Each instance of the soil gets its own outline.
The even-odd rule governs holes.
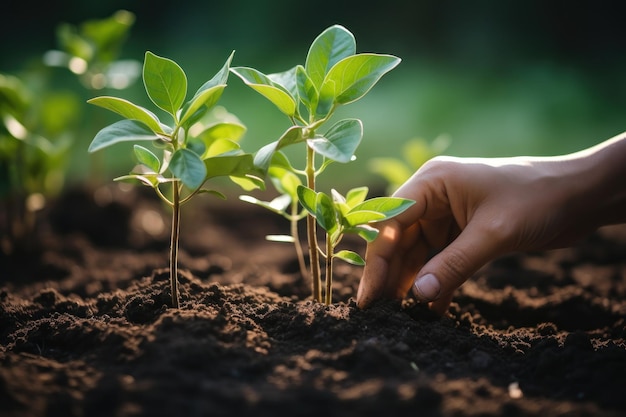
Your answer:
[[[353,302],[362,269],[337,262],[333,305],[327,306],[309,300],[310,284],[300,275],[292,246],[263,240],[266,234],[286,233],[289,227],[282,218],[231,197],[226,202],[206,196],[183,208],[180,266],[181,307],[171,308],[168,278],[168,212],[147,193],[110,186],[93,191],[70,189],[40,214],[33,244],[0,255],[0,415],[4,417],[31,416],[302,416],[306,415],[345,416],[414,415],[429,416],[626,416],[626,227],[603,228],[569,249],[506,256],[487,265],[459,290],[447,316],[439,318],[411,300],[381,302],[363,311]],[[360,252],[365,248],[361,242],[349,239],[345,244]]]

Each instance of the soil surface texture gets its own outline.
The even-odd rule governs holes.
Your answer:
[[[37,227],[28,242],[0,253],[0,417],[258,416],[626,416],[626,226],[603,228],[569,249],[504,256],[485,266],[458,291],[447,316],[439,318],[412,300],[382,301],[363,311],[354,302],[362,268],[336,262],[333,305],[328,306],[310,301],[310,282],[301,276],[292,245],[266,241],[264,235],[289,232],[285,219],[232,197],[225,201],[203,196],[182,209],[180,252],[180,309],[171,308],[169,281],[169,211],[146,191],[113,186],[92,191],[70,189],[38,214]],[[348,238],[343,246],[364,253],[365,244]]]

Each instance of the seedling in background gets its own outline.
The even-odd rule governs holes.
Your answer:
[[[73,137],[73,131],[80,119],[80,100],[70,92],[52,91],[42,83],[43,75],[36,72],[25,76],[17,76],[0,74],[0,252],[11,253],[18,247],[29,249],[38,242],[33,242],[36,212],[44,207],[48,198],[56,195],[62,188]]]
[[[284,72],[267,75],[253,68],[245,67],[235,67],[230,69],[248,85],[266,98],[288,117],[292,124],[279,139],[261,148],[255,155],[254,164],[268,174],[275,184],[281,181],[273,167],[279,167],[305,179],[303,185],[317,194],[316,179],[332,162],[348,163],[355,158],[354,154],[363,136],[362,122],[356,118],[339,120],[321,134],[320,130],[329,122],[337,107],[359,100],[377,83],[382,76],[400,64],[400,58],[390,55],[367,53],[357,54],[355,38],[347,29],[339,25],[334,25],[322,32],[311,45],[304,65],[298,65]],[[316,225],[320,220],[321,213],[315,210],[307,210],[307,232],[313,299],[322,302],[320,264]],[[281,149],[300,143],[305,144],[306,160],[304,169],[295,169]],[[296,197],[291,192],[287,192],[284,201],[294,202]],[[302,201],[302,192],[296,192],[299,203],[306,208],[308,204]],[[248,200],[272,209],[272,203]],[[287,214],[285,206],[276,210],[283,215]],[[292,205],[288,218],[295,219]],[[293,241],[297,243],[297,236],[292,236]],[[330,274],[327,279],[327,286],[331,279]],[[316,157],[323,160],[318,164]]]
[[[59,49],[47,51],[43,58],[45,64],[49,66],[66,68],[77,76],[85,88],[91,91],[106,88],[125,89],[141,76],[141,63],[135,60],[126,60],[118,59],[121,49],[135,20],[135,14],[125,10],[118,10],[108,18],[86,20],[77,26],[67,23],[59,24],[56,29],[57,41]]]
[[[402,158],[386,157],[381,157],[373,158],[368,161],[368,166],[371,171],[383,177],[387,183],[387,193],[392,194],[405,182],[426,162],[430,159],[444,152],[448,147],[450,143],[450,138],[446,135],[439,135],[431,143],[419,138],[412,139],[406,142],[401,151]]]
[[[173,123],[165,124],[152,112],[124,99],[107,96],[92,98],[88,102],[119,114],[125,118],[104,128],[97,133],[89,148],[90,153],[123,141],[135,141],[152,142],[162,153],[161,159],[149,148],[137,144],[133,147],[135,156],[139,163],[131,173],[115,180],[138,181],[153,188],[157,194],[172,210],[172,221],[170,261],[170,279],[172,307],[179,308],[177,265],[180,217],[180,208],[198,193],[209,193],[225,199],[223,193],[204,187],[207,180],[217,177],[228,177],[247,190],[263,186],[263,182],[255,173],[252,154],[244,154],[237,142],[246,129],[243,125],[228,120],[210,124],[203,123],[216,104],[226,86],[232,54],[218,73],[198,89],[190,100],[185,101],[187,94],[187,77],[181,67],[173,61],[146,51],[143,69],[143,78],[147,95],[156,106],[171,116]],[[169,187],[169,195],[160,188]]]

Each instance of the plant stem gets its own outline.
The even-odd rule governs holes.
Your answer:
[[[313,299],[318,302],[322,302],[321,287],[321,283],[319,259],[318,245],[317,240],[316,221],[315,217],[309,213],[307,216],[307,233],[309,249]],[[306,173],[307,177],[307,185],[310,189],[315,190],[315,183],[314,150],[307,145]]]
[[[308,272],[307,270],[302,247],[299,236],[298,227],[298,213],[299,205],[297,200],[294,200],[291,205],[291,235],[294,240],[294,244],[302,277],[307,280],[308,276]]]
[[[178,246],[180,223],[180,192],[178,183],[174,182],[172,187],[173,193],[172,216],[171,242],[170,249],[170,282],[172,302],[172,308],[179,308],[178,267],[177,269]]]
[[[331,237],[326,233],[326,260],[325,283],[325,304],[328,305],[332,304],[332,288],[333,266],[334,255],[333,252],[334,250]]]

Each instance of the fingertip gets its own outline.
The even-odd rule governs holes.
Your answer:
[[[413,285],[412,289],[414,296],[419,300],[423,302],[429,302],[433,301],[437,299],[441,291],[441,285],[439,281],[435,275],[429,273],[417,278]]]

